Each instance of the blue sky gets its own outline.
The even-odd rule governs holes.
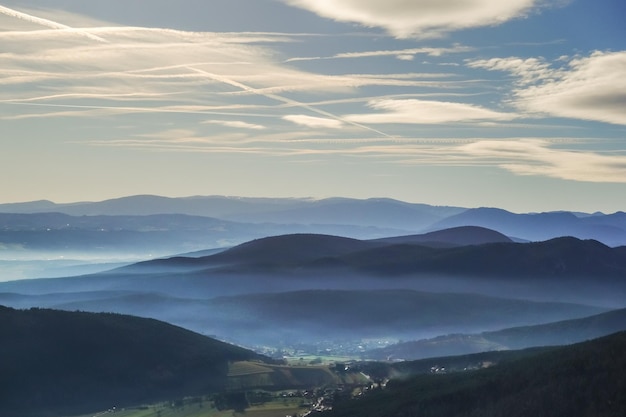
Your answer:
[[[80,0],[0,1],[0,199],[2,203],[46,199],[61,202],[100,200],[133,194],[292,197],[389,197],[414,202],[471,207],[496,206],[519,212],[556,210],[605,211],[626,210],[626,8],[622,1],[450,0],[148,0],[95,2]]]

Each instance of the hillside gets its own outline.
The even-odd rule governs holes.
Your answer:
[[[451,334],[428,339],[399,343],[384,348],[366,352],[363,356],[372,359],[379,359],[400,358],[409,360],[447,355],[459,355],[487,351],[509,349],[521,349],[534,346],[550,346],[571,344],[626,330],[626,309],[620,309],[579,319],[568,320],[545,324],[510,328],[496,331],[489,331],[476,334]]]
[[[626,367],[626,331],[595,340],[543,352],[538,349],[537,354],[480,370],[436,375],[422,375],[404,380],[395,380],[388,383],[386,389],[378,390],[358,400],[335,404],[334,409],[326,414],[330,417],[428,416],[432,417],[491,416],[524,417],[528,416],[581,417],[585,416],[604,417],[622,416],[626,414],[626,375],[623,371]]]
[[[21,310],[0,307],[0,332],[2,339],[0,352],[0,414],[15,417],[27,416],[40,417],[68,415],[150,401],[171,399],[177,396],[208,393],[225,387],[229,361],[259,359],[255,353],[158,321],[114,314],[100,314],[37,309]]]

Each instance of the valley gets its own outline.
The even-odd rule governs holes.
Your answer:
[[[430,231],[426,225],[463,220],[463,209],[409,205],[389,200],[362,201],[332,200],[322,202],[269,200],[261,202],[220,200],[228,208],[237,202],[248,224],[197,215],[217,200],[194,199],[195,208],[169,214],[140,212],[144,198],[66,207],[74,214],[22,214],[5,216],[5,249],[13,251],[19,238],[23,254],[46,250],[71,253],[77,248],[106,258],[109,248],[170,252],[165,256],[151,256],[76,275],[0,281],[0,305],[5,305],[0,330],[7,337],[2,357],[13,358],[2,365],[6,375],[29,375],[5,390],[6,408],[19,417],[37,417],[46,409],[51,417],[73,417],[83,410],[130,417],[167,416],[259,416],[305,415],[316,407],[327,412],[351,398],[368,398],[396,378],[433,377],[453,373],[468,374],[547,352],[626,330],[626,247],[568,235],[528,241],[472,222]],[[263,223],[274,209],[285,220],[355,205],[366,210],[344,225],[331,222],[348,220],[339,213],[323,224]],[[374,217],[392,207],[425,219],[393,224]],[[544,216],[518,216],[529,232],[544,224]],[[19,411],[35,380],[42,391],[37,401]],[[621,228],[621,216],[593,216],[598,224]],[[163,200],[182,210],[190,201]],[[217,348],[231,350],[229,358],[215,354]],[[579,213],[571,221],[590,222]],[[52,381],[62,373],[62,383],[55,387]],[[330,230],[350,232],[342,235],[324,233]]]

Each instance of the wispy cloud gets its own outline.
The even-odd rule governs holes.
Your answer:
[[[217,120],[216,120],[209,120],[202,123],[207,124],[215,124],[233,128],[243,129],[256,130],[263,130],[267,127],[257,124],[255,124],[242,121]]]
[[[516,118],[515,114],[497,112],[479,106],[462,103],[412,99],[381,99],[373,100],[368,104],[372,109],[382,111],[375,113],[352,114],[344,117],[349,120],[361,123],[384,124],[436,124],[454,122],[465,122],[481,120],[510,120]]]
[[[424,166],[473,166],[496,167],[520,176],[539,176],[581,182],[616,183],[626,183],[626,155],[609,155],[596,152],[562,148],[571,141],[566,139],[548,140],[541,138],[511,138],[503,140],[485,139],[448,139],[435,138],[363,144],[350,149],[349,154],[355,156],[386,158],[388,162]],[[345,153],[342,149],[324,149],[325,153]],[[315,148],[305,152],[315,153]]]
[[[464,145],[461,150],[474,157],[497,161],[497,165],[518,175],[525,175],[544,176],[574,181],[626,183],[626,155],[608,155],[591,152],[557,149],[545,140],[533,139],[531,140],[505,141],[486,140]]]
[[[596,52],[586,57],[576,57],[564,65],[556,67],[540,59],[521,59],[516,57],[474,61],[468,64],[473,67],[509,72],[518,78],[511,102],[522,111],[531,113],[605,122],[622,125],[626,125],[626,50],[616,52]],[[562,62],[565,58],[557,61]]]
[[[288,115],[283,117],[283,119],[294,123],[300,125],[308,127],[317,128],[326,128],[337,129],[342,127],[343,123],[336,119],[323,118],[304,115]]]
[[[380,27],[399,38],[440,36],[444,33],[454,30],[500,24],[509,20],[525,16],[532,9],[538,5],[538,0],[512,0],[508,1],[490,0],[476,0],[472,1],[444,0],[435,1],[429,0],[389,0],[385,1],[373,0],[283,0],[285,3],[311,11],[323,17],[345,22],[355,22],[368,27]]]

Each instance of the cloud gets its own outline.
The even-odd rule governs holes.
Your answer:
[[[344,125],[340,120],[334,119],[315,117],[304,115],[288,115],[283,117],[283,119],[294,123],[300,125],[308,127],[317,128],[328,128],[335,129],[340,128]]]
[[[254,130],[263,130],[267,127],[261,125],[255,124],[250,123],[242,121],[237,121],[215,120],[211,120],[203,122],[205,124],[216,124],[228,127],[234,128]]]
[[[484,140],[461,146],[461,151],[472,157],[497,161],[497,165],[518,175],[538,175],[568,180],[590,182],[603,182],[626,183],[626,155],[606,155],[597,153],[558,149],[555,149],[551,143],[545,140],[535,139],[525,139],[527,140],[507,141]]]
[[[497,25],[509,20],[525,16],[530,10],[538,5],[538,0],[511,0],[507,1],[493,0],[391,0],[382,1],[378,0],[282,0],[287,4],[308,10],[320,16],[343,22],[353,22],[369,27],[380,27],[399,38],[439,36],[443,33],[460,29]]]
[[[468,66],[509,72],[518,78],[517,86],[513,91],[511,103],[521,110],[531,113],[586,120],[592,120],[622,125],[626,125],[626,50],[616,52],[595,52],[589,56],[575,58],[560,67],[556,68],[539,59],[502,58],[470,62]],[[557,62],[562,62],[564,58],[559,58]]]
[[[482,68],[490,70],[495,70],[509,72],[519,78],[517,84],[521,85],[525,85],[544,80],[548,80],[554,76],[555,72],[546,61],[541,58],[530,58],[524,59],[516,57],[508,58],[493,58],[485,60],[480,60],[468,61],[468,66],[472,68]]]
[[[384,112],[376,113],[352,114],[344,117],[348,120],[360,123],[383,124],[435,124],[455,122],[463,122],[487,120],[510,120],[516,117],[516,114],[501,113],[478,106],[468,104],[451,102],[411,99],[381,99],[370,101],[368,105],[372,108]]]
[[[571,142],[567,139],[551,140],[539,138],[482,139],[434,138],[432,139],[409,139],[389,141],[381,141],[364,145],[359,141],[349,142],[356,146],[349,149],[324,149],[323,154],[338,153],[354,156],[383,158],[392,163],[402,163],[406,165],[435,166],[469,166],[496,167],[520,176],[539,176],[579,182],[618,183],[626,183],[626,155],[609,155],[593,152],[561,148]],[[303,152],[314,154],[317,149],[311,149]]]

